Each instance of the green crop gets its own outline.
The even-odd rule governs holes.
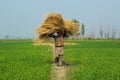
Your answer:
[[[50,51],[48,46],[42,46],[34,47],[30,41],[28,41],[8,42],[2,41],[0,44],[0,80],[48,80],[49,78],[50,70],[52,55],[52,51]]]
[[[117,43],[120,41],[94,41],[96,40],[89,41],[85,40],[87,41],[82,41],[76,40],[78,41],[74,41],[78,44],[77,45],[65,46],[65,53],[64,58],[71,68],[69,73],[71,74],[69,75],[71,79],[72,80],[120,80],[120,43]],[[74,42],[72,41],[67,41],[70,42]]]
[[[76,43],[76,45],[65,45],[64,48],[64,53],[65,51],[63,58],[64,61],[69,64],[70,70],[68,71],[69,75],[66,77],[70,77],[67,79],[76,80],[120,80],[120,41],[116,40],[99,40],[101,41],[93,40],[65,40],[65,42],[74,43]],[[25,41],[4,41],[0,41],[0,80],[48,80],[50,79],[50,75],[52,58],[52,50],[48,49],[51,47],[49,46],[41,46],[34,47],[32,42],[27,40]]]

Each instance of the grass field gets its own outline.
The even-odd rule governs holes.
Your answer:
[[[81,40],[83,41],[77,40],[67,40],[64,42],[71,42],[78,43],[75,45],[65,45],[65,49],[64,59],[69,65],[70,66],[69,79],[74,80],[120,80],[120,41],[116,40],[103,40],[99,41],[93,40]],[[34,44],[30,41],[0,41],[0,80],[49,80],[50,74],[50,70],[52,59],[52,50],[48,49],[51,47],[47,46],[39,46],[35,47],[31,44]]]
[[[7,42],[1,41],[0,44],[0,80],[48,80],[49,78],[51,62],[52,55],[52,51],[50,51],[48,46],[42,46],[36,47],[32,46],[33,43],[26,41],[5,41]]]
[[[67,62],[70,63],[71,68],[70,73],[71,80],[120,80],[120,41],[97,41],[91,40],[93,41],[75,41],[79,44],[70,46],[65,46],[65,55],[64,57]],[[68,42],[73,42],[71,41],[70,41]]]

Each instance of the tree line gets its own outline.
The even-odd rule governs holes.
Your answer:
[[[80,34],[81,38],[85,38],[96,39],[118,39],[119,38],[120,40],[120,32],[118,32],[116,31],[118,30],[113,27],[108,26],[107,29],[104,29],[102,25],[100,25],[99,30],[98,29],[96,34],[94,30],[90,33],[90,34],[86,36],[85,33],[85,31],[88,31],[86,30],[85,29],[85,26],[82,22],[81,27]]]
[[[81,24],[80,27],[79,33],[75,36],[77,37],[72,37],[74,38],[87,39],[85,38],[90,39],[118,39],[119,38],[120,40],[120,32],[116,32],[118,31],[113,27],[111,28],[109,25],[107,29],[104,29],[102,25],[99,26],[99,30],[96,31],[98,31],[96,34],[94,30],[90,33],[88,35],[84,33],[87,31],[85,27],[85,24],[84,23],[80,23]],[[78,23],[80,22],[78,20],[74,19],[73,20],[74,22]],[[96,37],[96,35],[97,35],[97,36]]]

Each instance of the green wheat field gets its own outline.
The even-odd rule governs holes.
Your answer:
[[[69,74],[68,76],[70,80],[120,80],[120,41],[118,40],[65,40],[65,42],[72,43],[76,43],[76,45],[65,45],[64,48],[64,61],[69,64],[70,69]],[[50,79],[50,75],[52,60],[53,53],[51,48],[49,47],[51,46],[44,46],[42,45],[34,47],[32,40],[13,41],[9,41],[1,40],[0,43],[0,80],[48,80]]]

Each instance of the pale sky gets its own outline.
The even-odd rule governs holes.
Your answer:
[[[63,17],[65,19],[77,19],[80,23],[84,23],[85,25],[86,35],[91,34],[92,32],[96,33],[96,36],[98,36],[99,30],[100,25],[102,25],[103,29],[106,29],[103,31],[107,31],[108,27],[109,27],[111,31],[113,28],[116,29],[117,34],[119,34],[120,32],[120,0],[0,0],[0,38],[4,38],[7,34],[8,35],[12,38],[20,38],[18,37],[25,38],[30,38],[35,37],[35,36],[34,32],[38,25],[39,26],[41,24],[44,19],[44,17],[46,14],[55,12],[60,13]]]

